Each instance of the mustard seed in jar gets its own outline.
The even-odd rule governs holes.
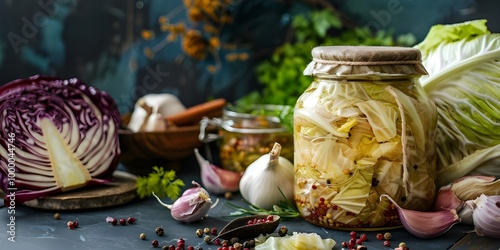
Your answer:
[[[295,200],[302,216],[311,223],[327,228],[388,228],[402,226],[396,208],[386,199],[379,200],[382,194],[388,194],[404,208],[416,210],[426,210],[430,208],[435,191],[435,146],[433,140],[436,128],[437,114],[434,104],[430,101],[419,82],[420,75],[428,74],[421,63],[421,52],[413,48],[373,46],[325,46],[312,49],[313,60],[306,68],[303,74],[312,76],[312,83],[297,100],[294,112],[294,163],[296,171],[295,186]]]

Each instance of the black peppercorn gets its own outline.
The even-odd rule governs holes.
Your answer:
[[[164,234],[164,229],[160,227],[158,227],[155,229],[155,233],[159,236],[165,235]]]
[[[239,242],[239,238],[235,237],[234,237],[230,239],[230,245],[234,245],[235,243]]]

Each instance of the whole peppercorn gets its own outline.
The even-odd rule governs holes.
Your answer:
[[[165,235],[164,234],[164,229],[162,227],[158,227],[155,229],[155,233],[159,236]]]
[[[229,241],[224,239],[224,240],[221,241],[221,246],[228,246],[229,245]]]
[[[68,221],[67,223],[67,227],[70,229],[75,229],[76,227],[74,222],[72,221]]]
[[[208,235],[204,237],[204,242],[208,244],[211,243],[211,237]]]
[[[211,229],[210,233],[213,235],[217,235],[217,230],[215,227]]]
[[[356,240],[355,238],[351,238],[348,242],[348,248],[352,249],[353,248],[354,248],[356,244]]]
[[[234,197],[233,196],[232,192],[226,192],[224,195],[224,196],[226,200],[230,200]]]
[[[128,219],[127,217],[127,223],[132,224],[137,220],[133,217],[129,217]]]
[[[365,241],[366,241],[368,237],[367,236],[367,235],[363,233],[363,235],[362,233],[359,237],[360,240]]]
[[[350,237],[355,239],[356,237],[357,239],[357,232],[355,231],[351,231],[350,233]]]
[[[397,250],[409,250],[409,249],[406,244],[405,242],[401,242],[397,248],[394,249]]]
[[[213,243],[216,245],[221,245],[221,242],[219,238],[216,238]]]
[[[158,247],[159,243],[158,240],[153,240],[152,243],[153,248],[154,247]]]
[[[383,244],[384,246],[389,247],[391,246],[389,245],[391,245],[389,240],[385,240]]]
[[[250,249],[255,247],[255,241],[253,240],[247,240],[249,241],[245,241],[243,244],[243,247],[246,248],[250,248]]]
[[[358,245],[356,249],[357,250],[367,250],[368,248],[366,246],[362,245]]]
[[[241,243],[237,242],[233,244],[234,249],[236,250],[240,250],[244,247],[243,246]]]
[[[145,240],[146,238],[146,234],[145,233],[141,233],[139,236],[141,240]]]
[[[287,227],[285,226],[281,226],[278,232],[279,235],[283,237],[283,236],[287,235],[288,231]]]
[[[169,246],[166,245],[162,247],[162,250],[169,250]]]
[[[384,239],[386,240],[390,240],[392,238],[392,234],[390,232],[386,232],[385,234],[384,232]]]
[[[126,224],[126,220],[123,218],[122,217],[119,221],[120,225],[125,225]]]
[[[379,232],[376,236],[377,240],[384,240],[384,235],[380,233]]]
[[[58,220],[59,218],[60,220],[60,214],[59,213],[55,213],[54,215],[54,219]]]
[[[112,225],[116,225],[118,221],[116,218],[113,218],[111,222]]]
[[[239,242],[239,238],[235,237],[234,237],[232,238],[231,238],[229,243],[231,244],[229,245],[234,245],[234,244]]]
[[[197,229],[196,231],[196,235],[201,238],[203,235],[203,230],[201,229]]]
[[[179,238],[177,241],[177,247],[181,249],[184,249],[185,245],[185,240],[183,238]]]
[[[206,234],[209,234],[210,232],[210,228],[204,228],[203,232]]]

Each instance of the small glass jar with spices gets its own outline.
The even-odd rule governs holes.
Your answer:
[[[244,172],[248,166],[264,154],[268,153],[277,141],[282,147],[281,155],[291,161],[293,161],[293,136],[292,131],[284,126],[279,118],[279,114],[291,112],[292,106],[266,104],[268,105],[260,105],[250,106],[245,109],[233,107],[225,107],[222,118],[203,118],[200,123],[200,140],[205,143],[217,140],[220,147],[219,154],[221,165],[225,169],[237,172]],[[220,128],[218,134],[210,134],[205,131],[208,125],[214,125]]]
[[[421,62],[421,52],[415,48],[380,46],[320,46],[312,50],[313,59],[303,73],[312,76],[312,83],[297,100],[294,112],[294,129],[295,201],[301,214],[307,221],[323,227],[344,229],[361,228],[389,228],[402,226],[397,211],[388,199],[379,197],[383,194],[389,195],[404,208],[423,211],[430,209],[435,194],[436,156],[433,139],[436,131],[437,113],[434,103],[428,98],[419,82],[419,78],[427,73]]]

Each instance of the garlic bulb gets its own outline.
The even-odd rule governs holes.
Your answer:
[[[279,143],[275,143],[269,154],[263,155],[249,165],[246,169],[239,183],[239,187],[242,197],[252,204],[265,209],[270,209],[285,199],[293,200],[294,165],[287,159],[280,156],[281,150],[281,146]]]
[[[168,93],[163,93],[161,94],[148,94],[140,98],[136,103],[129,122],[127,126],[133,132],[145,131],[149,132],[154,131],[164,131],[168,125],[165,120],[164,117],[180,113],[186,110],[186,108],[176,96]]]
[[[476,234],[480,236],[485,236],[495,238],[500,238],[500,195],[495,195],[489,196],[482,194],[472,202],[467,204],[472,206],[473,211],[472,215],[473,221],[475,228]]]

